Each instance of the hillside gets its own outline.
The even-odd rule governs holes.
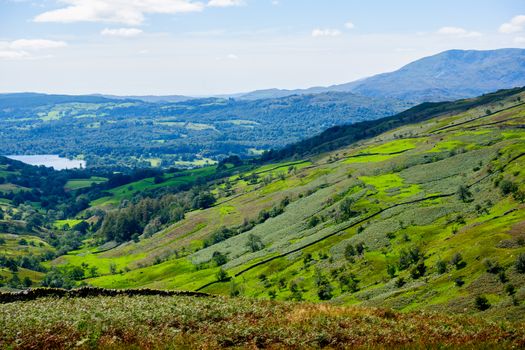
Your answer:
[[[500,49],[483,51],[469,50],[450,50],[412,62],[393,72],[381,74],[344,84],[300,90],[282,90],[274,89],[255,91],[241,96],[241,98],[252,99],[289,96],[287,95],[317,93],[329,91],[350,92],[360,95],[377,98],[391,98],[415,102],[444,101],[477,96],[482,94],[500,89],[506,89],[525,85],[525,49]]]
[[[252,101],[238,101],[233,99],[215,98],[197,99],[174,103],[170,102],[147,102],[136,100],[119,100],[93,96],[65,96],[34,94],[16,94],[0,95],[0,155],[24,155],[55,154],[72,158],[84,158],[88,168],[132,167],[192,167],[212,164],[232,154],[247,157],[253,157],[270,148],[278,148],[316,134],[331,126],[343,123],[351,123],[388,116],[401,111],[413,105],[402,101],[386,99],[375,99],[347,93],[330,93],[290,97]]]
[[[336,306],[323,304],[258,301],[242,298],[173,296],[102,296],[81,298],[49,298],[0,304],[2,327],[0,331],[0,348],[24,348],[39,349],[44,348],[117,349],[144,348],[148,349],[167,348],[179,349],[258,348],[285,349],[293,348],[310,349],[326,348],[391,349],[477,349],[484,348],[513,349],[522,347],[525,342],[525,331],[521,326],[502,322],[495,322],[464,316],[452,316],[423,312],[400,313],[384,309]]]
[[[240,164],[234,159],[217,167],[231,172],[225,178],[217,174],[211,182],[200,181],[199,191],[170,192],[170,185],[160,188],[152,182],[133,182],[117,190],[105,200],[91,202],[90,211],[121,207],[106,214],[98,231],[82,247],[43,265],[50,270],[46,276],[61,279],[72,278],[91,285],[112,288],[150,288],[196,290],[219,294],[240,295],[263,299],[329,301],[336,303],[388,307],[404,311],[424,309],[462,313],[482,313],[494,318],[522,319],[525,297],[525,247],[523,229],[525,215],[523,182],[525,94],[522,90],[514,90],[450,104],[425,105],[399,116],[399,124],[387,119],[386,131],[371,134],[371,138],[358,138],[335,150],[311,156],[307,159],[265,164],[256,168]],[[82,212],[77,218],[88,220],[88,212]]]

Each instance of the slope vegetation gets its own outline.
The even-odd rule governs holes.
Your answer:
[[[166,289],[198,290],[212,293],[249,296],[264,299],[299,300],[330,300],[336,303],[391,307],[405,311],[420,309],[487,314],[497,318],[522,319],[525,297],[524,173],[525,155],[525,94],[521,89],[455,104],[422,106],[413,113],[411,123],[392,121],[392,128],[370,134],[371,138],[358,137],[346,146],[302,160],[269,164],[239,173],[213,183],[212,191],[217,201],[209,207],[188,212],[183,219],[151,235],[146,235],[108,250],[87,247],[58,258],[52,265],[96,266],[100,275],[83,281],[96,286],[118,288],[143,287]]]

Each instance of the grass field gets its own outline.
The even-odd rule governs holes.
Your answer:
[[[107,178],[99,177],[92,177],[88,179],[73,179],[68,181],[64,187],[67,190],[75,190],[83,188],[89,187],[93,184],[98,184],[103,183],[107,181]]]
[[[515,349],[525,346],[525,327],[521,324],[497,323],[466,316],[451,316],[426,312],[400,313],[383,309],[339,306],[324,304],[274,302],[238,298],[212,297],[119,296],[114,297],[66,298],[47,298],[31,301],[0,304],[0,348],[78,348],[83,349],[104,348],[119,349],[142,348],[204,349],[227,348],[261,348],[284,349],[309,348],[410,349]]]

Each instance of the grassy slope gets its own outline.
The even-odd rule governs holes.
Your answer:
[[[242,298],[206,297],[119,296],[115,297],[76,298],[49,298],[0,305],[0,348],[78,348],[82,349],[101,348],[119,349],[142,348],[204,349],[223,348],[326,348],[407,349],[488,349],[496,347],[503,349],[519,348],[525,344],[525,330],[522,325],[514,325],[500,322],[496,323],[464,316],[447,316],[426,312],[416,312],[404,314],[382,309],[334,306],[322,304],[257,301]]]
[[[230,178],[235,193],[229,198],[220,198],[218,206],[189,213],[186,219],[151,237],[97,254],[87,251],[62,257],[54,263],[79,263],[83,261],[98,267],[103,276],[85,281],[93,285],[118,288],[137,287],[196,289],[211,283],[204,291],[227,294],[233,289],[249,297],[268,298],[272,290],[278,299],[288,299],[292,296],[291,285],[297,285],[304,299],[317,300],[316,274],[325,275],[333,287],[333,300],[338,303],[387,306],[402,310],[425,309],[474,312],[473,299],[479,294],[487,295],[493,307],[488,312],[500,317],[521,318],[525,307],[525,276],[515,272],[512,266],[517,254],[525,250],[518,242],[523,235],[525,208],[509,196],[502,196],[492,181],[501,176],[520,184],[524,183],[525,156],[513,159],[525,151],[525,132],[519,126],[524,124],[525,109],[514,95],[455,114],[448,114],[418,124],[408,125],[315,158],[313,162],[296,165],[297,170],[289,171],[289,164],[271,165],[259,170],[261,180],[256,184],[249,184],[238,176]],[[280,202],[286,195],[293,200],[284,212],[249,231],[204,249],[202,241],[221,226],[233,227]],[[397,271],[395,279],[388,276],[385,266],[397,263],[401,250],[416,246],[424,253],[427,272],[423,278],[412,279],[408,270]],[[486,273],[482,260],[487,257],[499,262],[506,270],[506,276],[517,288],[518,307],[513,305],[497,275]],[[214,283],[218,269],[209,259],[216,250],[228,255],[229,261],[224,267],[230,276],[235,276],[233,282]],[[341,223],[334,222],[334,214],[344,196],[353,198],[359,215]],[[435,267],[437,260],[449,261],[459,251],[467,265],[459,270],[448,264],[446,273],[438,274]],[[365,253],[349,263],[344,257],[345,245],[360,242],[366,245]],[[250,233],[262,238],[265,249],[251,253],[246,245]],[[460,185],[467,185],[474,196],[472,202],[464,203],[454,194]],[[352,292],[338,281],[351,273],[358,282],[358,291]],[[123,273],[110,276],[109,265],[113,261]],[[307,222],[315,214],[322,222],[313,228]],[[313,254],[313,260],[305,264],[303,259],[307,253]],[[466,283],[460,288],[455,285],[456,278],[462,278]],[[402,287],[395,283],[401,277],[407,282]],[[486,109],[503,112],[486,115]],[[270,174],[274,175],[272,181],[262,181]]]

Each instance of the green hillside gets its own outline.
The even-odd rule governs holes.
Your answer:
[[[396,128],[367,138],[353,138],[354,143],[307,159],[268,164],[255,169],[232,171],[228,177],[206,183],[216,203],[202,206],[184,206],[189,195],[195,201],[200,195],[185,192],[166,198],[159,193],[147,200],[169,203],[153,210],[163,214],[164,209],[182,208],[176,220],[158,226],[160,230],[101,247],[89,244],[47,263],[47,267],[58,266],[96,268],[97,274],[86,274],[82,282],[96,286],[115,288],[147,287],[165,289],[199,290],[214,293],[284,300],[330,300],[337,303],[390,307],[405,311],[423,309],[473,313],[482,311],[498,318],[521,319],[525,302],[525,230],[524,184],[525,144],[523,90],[517,90],[447,105],[423,105],[413,113],[415,123],[389,123]],[[122,220],[150,204],[136,200],[131,207],[120,209],[114,218]],[[151,225],[156,218],[148,217],[144,224]],[[100,230],[94,237],[100,242]]]

